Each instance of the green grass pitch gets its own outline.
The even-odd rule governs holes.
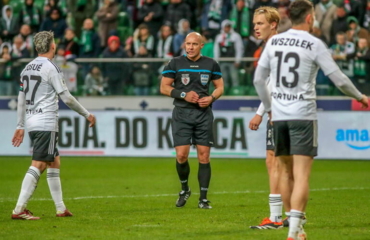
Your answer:
[[[203,240],[220,239],[267,240],[286,239],[288,229],[270,230],[251,230],[248,226],[257,224],[268,215],[268,182],[264,160],[230,159],[212,159],[212,177],[209,196],[213,209],[205,210],[197,208],[198,195],[197,170],[197,159],[190,159],[191,168],[190,185],[193,193],[185,207],[178,209],[175,204],[180,187],[175,168],[175,160],[167,158],[128,158],[62,157],[62,165],[61,176],[65,203],[74,216],[70,218],[56,218],[54,206],[47,185],[45,172],[41,177],[38,188],[27,206],[35,215],[43,218],[38,221],[23,221],[10,219],[11,212],[16,203],[23,177],[30,164],[30,157],[0,157],[0,239],[121,239],[166,240],[199,239]],[[310,240],[320,239],[331,240],[363,240],[370,239],[370,209],[369,205],[370,175],[370,161],[331,161],[315,160],[311,177],[311,189],[307,212],[308,223],[305,228]]]

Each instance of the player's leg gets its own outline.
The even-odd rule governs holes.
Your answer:
[[[275,157],[274,130],[269,120],[266,128],[267,129],[266,136],[266,166],[268,171],[270,192],[269,197],[270,216],[269,218],[271,222],[279,223],[282,222],[282,208],[283,204],[280,193],[279,188],[279,164],[277,158]]]
[[[188,157],[190,149],[191,140],[192,132],[192,123],[188,121],[187,117],[188,113],[191,109],[187,109],[175,107],[173,111],[172,118],[172,134],[175,148],[176,152],[176,169],[181,185],[181,190],[179,194],[179,197],[176,202],[176,207],[183,207],[186,203],[191,194],[191,191],[188,185],[188,180],[190,172],[190,167],[188,161]]]
[[[289,121],[289,131],[291,138],[291,153],[293,156],[293,168],[294,182],[291,200],[291,212],[289,230],[289,237],[296,237],[300,234],[306,236],[301,225],[304,217],[306,205],[308,200],[309,188],[309,179],[313,161],[313,157],[317,155],[317,121],[312,121],[303,120],[299,121]]]
[[[283,204],[281,196],[279,189],[279,164],[277,158],[275,158],[275,154],[273,150],[267,150],[266,155],[266,165],[268,170],[269,180],[270,191],[269,198],[270,216],[269,219],[273,222],[281,222],[282,220],[282,210]]]
[[[61,183],[60,176],[60,158],[57,148],[56,151],[56,155],[58,155],[54,158],[54,162],[50,163],[47,169],[47,180],[49,188],[51,195],[56,207],[56,216],[59,217],[64,217],[73,216],[73,215],[66,207],[64,203],[63,198]]]
[[[279,185],[278,187],[279,181],[279,176],[278,161],[275,157],[274,151],[275,147],[273,135],[273,128],[269,121],[267,121],[266,130],[266,167],[268,172],[269,178],[269,182],[270,190],[269,199],[270,217],[264,218],[260,224],[256,226],[250,226],[250,228],[255,229],[277,229],[282,227],[282,205],[283,205],[280,192],[279,191]]]
[[[193,142],[197,147],[197,154],[199,163],[198,174],[198,179],[200,190],[200,195],[199,200],[198,207],[204,209],[208,209],[213,208],[208,204],[210,203],[207,198],[207,195],[211,177],[210,151],[210,148],[213,143],[214,139],[213,134],[213,121],[214,117],[211,108],[202,109],[196,110],[197,114],[196,119],[197,123],[195,127],[193,138]]]
[[[43,172],[46,168],[49,160],[48,155],[48,150],[50,134],[47,132],[42,132],[36,131],[29,133],[30,138],[34,145],[33,150],[32,163],[27,172],[24,178],[22,183],[21,190],[15,209],[13,210],[12,219],[36,220],[40,217],[34,217],[30,211],[26,209],[27,204],[29,200],[34,192],[37,186],[40,177]]]

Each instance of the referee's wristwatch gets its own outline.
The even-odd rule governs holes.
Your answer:
[[[183,100],[186,96],[186,92],[181,92],[180,96]]]

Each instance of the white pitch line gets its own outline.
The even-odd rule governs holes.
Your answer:
[[[178,196],[178,194],[151,194],[153,195],[147,194],[149,195],[133,195],[111,196],[85,196],[68,198],[64,198],[64,200],[74,200],[95,199],[119,198],[142,198],[157,197]],[[239,191],[229,192],[225,191],[219,192],[211,192],[211,195],[238,194],[249,194],[268,193],[268,191],[266,190],[261,190],[253,191],[248,190],[244,191]],[[344,187],[342,188],[328,188],[310,189],[310,191],[334,191],[355,190],[366,190],[370,189],[370,187]],[[50,201],[53,199],[49,198],[33,198],[30,200],[35,201]],[[16,201],[18,199],[12,198],[0,198],[0,202],[12,201]],[[194,193],[192,194],[199,195],[199,193],[198,193]]]

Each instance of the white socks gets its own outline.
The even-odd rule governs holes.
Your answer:
[[[19,213],[23,212],[28,202],[35,190],[41,174],[38,168],[31,166],[30,166],[24,178],[22,183],[21,190],[16,206],[15,210],[14,208],[14,213],[18,214]]]
[[[283,202],[282,204],[281,194],[269,194],[269,199],[270,213],[270,217],[269,217],[272,222],[281,222],[282,220],[282,212]]]
[[[65,205],[63,201],[62,191],[60,177],[60,169],[54,168],[48,168],[47,171],[47,181],[49,186],[50,192],[56,207],[57,212],[64,212],[66,209]]]
[[[303,218],[304,214],[305,213],[297,210],[291,209],[290,213],[289,230],[288,237],[290,237],[294,239],[296,239],[299,231],[299,229],[301,225],[301,219]]]

